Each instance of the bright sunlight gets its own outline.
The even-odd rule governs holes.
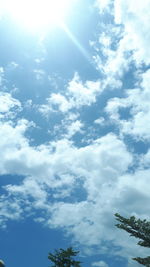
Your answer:
[[[37,31],[41,29],[49,28],[62,25],[65,18],[68,12],[69,7],[71,2],[73,1],[70,0],[5,0],[5,7],[4,5],[5,10],[10,17],[22,26],[26,27],[29,30],[33,31]]]

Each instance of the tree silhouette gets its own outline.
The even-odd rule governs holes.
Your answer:
[[[55,250],[54,254],[50,253],[48,255],[48,259],[54,263],[55,264],[50,267],[80,267],[80,263],[82,262],[74,260],[73,256],[74,257],[78,255],[79,251],[74,251],[72,247],[70,247],[65,250],[63,249]]]
[[[3,261],[1,259],[0,261],[0,267],[5,267],[5,265]]]
[[[117,213],[115,215],[117,220],[121,223],[115,225],[117,226],[117,227],[126,231],[131,235],[129,236],[134,236],[135,238],[139,238],[140,240],[137,244],[144,247],[149,247],[150,249],[150,222],[144,219],[144,220],[137,219],[133,216],[132,215],[129,219],[124,217]],[[150,255],[149,257],[143,258],[139,257],[135,258],[132,259],[135,260],[141,264],[146,266],[149,267],[150,267]]]

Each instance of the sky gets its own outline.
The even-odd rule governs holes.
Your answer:
[[[0,257],[5,263],[7,267],[47,267],[51,265],[47,258],[48,254],[56,249],[72,247],[80,252],[80,258],[83,267],[134,267],[138,264],[132,260],[133,257],[149,255],[147,249],[137,246],[134,237],[129,237],[127,233],[115,227],[116,222],[114,216],[117,212],[126,217],[135,216],[142,219],[150,220],[150,147],[150,48],[150,1],[122,0],[80,0],[44,1],[26,0],[19,1],[0,0],[0,7],[0,156]]]

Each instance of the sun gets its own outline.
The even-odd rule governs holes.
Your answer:
[[[34,30],[34,31],[46,28],[48,28],[56,26],[61,26],[62,25],[67,14],[72,0],[5,0],[5,9],[11,18],[21,25],[25,27],[29,30]]]

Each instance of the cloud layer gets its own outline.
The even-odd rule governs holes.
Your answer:
[[[137,249],[141,254],[145,253],[141,248],[135,249],[134,238],[128,243],[128,236],[115,229],[113,213],[117,212],[127,216],[134,215],[149,219],[149,202],[150,152],[149,148],[150,134],[150,73],[149,66],[150,62],[149,45],[150,41],[149,24],[149,1],[145,0],[138,3],[134,0],[105,0],[107,1],[97,0],[94,7],[99,13],[100,22],[96,36],[94,40],[89,40],[89,45],[93,52],[93,62],[95,70],[100,76],[94,79],[84,79],[78,72],[74,71],[74,75],[63,83],[61,88],[57,84],[59,80],[57,73],[52,81],[49,73],[42,66],[44,59],[38,61],[36,68],[30,70],[31,77],[35,79],[40,89],[36,88],[34,97],[28,90],[28,86],[16,89],[15,82],[10,79],[8,74],[24,68],[17,63],[13,62],[13,66],[18,66],[10,70],[11,63],[4,69],[0,68],[1,77],[0,82],[1,89],[0,98],[0,149],[1,153],[0,168],[1,178],[11,175],[12,180],[3,185],[0,201],[0,227],[6,227],[9,220],[20,220],[32,215],[35,221],[52,228],[58,228],[65,229],[65,233],[84,247],[84,252],[95,247],[101,255],[120,256],[129,259],[137,255]],[[91,266],[108,267],[107,263],[103,261],[95,261]],[[129,266],[135,265],[129,261]],[[107,21],[104,16],[110,17]],[[45,87],[45,81],[49,82]],[[21,94],[21,90],[27,92]],[[11,87],[7,85],[12,82]]]

